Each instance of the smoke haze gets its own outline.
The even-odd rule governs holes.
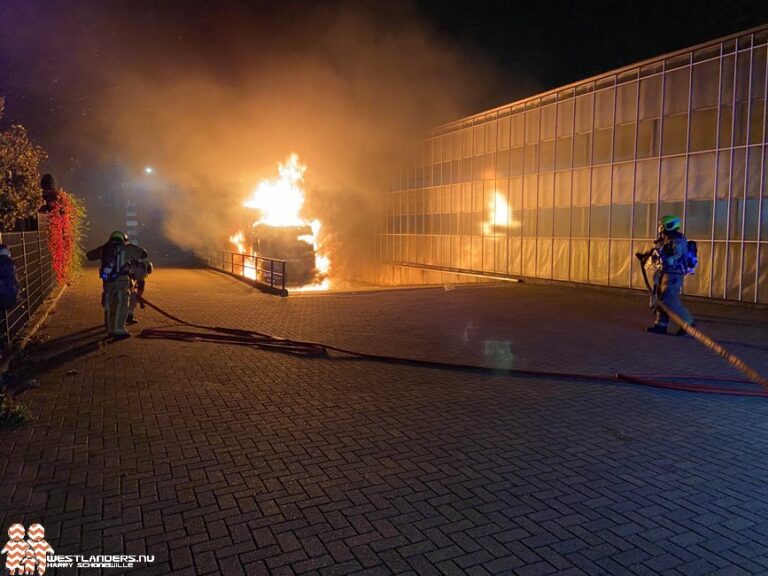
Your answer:
[[[261,179],[276,177],[277,163],[295,151],[306,165],[307,217],[318,217],[331,237],[335,276],[347,276],[345,266],[354,261],[355,251],[380,223],[380,209],[391,174],[407,156],[409,146],[428,128],[467,113],[489,93],[491,72],[478,64],[480,57],[446,44],[410,5],[294,2],[249,4],[245,2],[26,2],[11,0],[4,8],[1,45],[5,74],[28,77],[30,62],[35,66],[34,79],[9,83],[19,92],[44,93],[43,86],[59,86],[71,96],[60,95],[47,121],[59,123],[60,141],[37,140],[54,155],[58,146],[106,164],[117,162],[134,172],[151,163],[166,186],[156,200],[164,209],[164,232],[176,245],[198,249],[222,246],[242,222],[242,202]],[[13,97],[6,104],[12,116]]]

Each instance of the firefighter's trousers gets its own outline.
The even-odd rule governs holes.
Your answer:
[[[125,324],[129,309],[129,305],[131,286],[129,277],[125,276],[112,281],[104,282],[103,287],[103,300],[105,323],[108,333],[112,336],[118,336],[127,334]]]
[[[146,273],[135,271],[134,274],[131,289],[129,307],[129,314],[134,315],[138,300],[143,294],[145,286]]]
[[[659,300],[665,304],[669,309],[687,323],[691,325],[694,321],[693,316],[683,304],[681,297],[684,278],[684,274],[680,273],[671,273],[665,272],[660,275],[658,287],[658,294]],[[680,327],[674,322],[670,322],[669,316],[659,307],[656,311],[656,325],[668,327],[668,332],[676,332]]]

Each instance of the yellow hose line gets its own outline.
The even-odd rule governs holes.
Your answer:
[[[722,346],[695,327],[688,324],[679,316],[673,312],[662,302],[656,298],[656,305],[662,309],[669,317],[673,321],[681,326],[685,332],[689,334],[704,346],[711,351],[726,359],[735,368],[744,374],[751,380],[768,390],[768,380],[738,357],[727,350]]]

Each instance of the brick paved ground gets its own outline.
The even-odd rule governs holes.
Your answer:
[[[365,362],[295,358],[236,346],[135,339],[108,345],[101,341],[97,283],[91,273],[66,292],[33,351],[40,388],[23,393],[34,420],[15,430],[0,430],[0,524],[42,522],[56,553],[151,553],[158,562],[128,574],[302,574],[306,573],[529,574],[768,574],[768,400],[691,394],[631,386],[522,379]],[[279,298],[266,296],[233,279],[207,271],[158,271],[150,280],[147,295],[158,304],[192,321],[253,328],[380,352],[494,364],[510,360],[485,341],[509,342],[514,366],[564,370],[733,374],[723,361],[707,354],[691,339],[648,335],[639,330],[648,319],[643,299],[572,289],[518,285]],[[701,327],[765,371],[768,367],[765,313],[708,305],[696,307]],[[165,326],[169,323],[147,310],[142,326]]]

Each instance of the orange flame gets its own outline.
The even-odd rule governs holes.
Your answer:
[[[508,203],[506,198],[499,192],[495,192],[489,203],[489,218],[483,224],[483,231],[485,235],[492,235],[507,231],[509,229],[519,226],[519,222],[514,220],[512,210]]]
[[[257,210],[260,214],[260,219],[254,225],[262,223],[274,227],[300,226],[308,224],[300,215],[305,199],[301,185],[306,166],[299,163],[298,154],[292,153],[285,164],[278,164],[280,177],[277,181],[262,180],[258,185],[251,198],[244,203],[245,207]]]
[[[277,227],[309,226],[312,232],[297,237],[297,240],[312,244],[315,255],[315,267],[318,273],[318,283],[300,287],[299,290],[320,290],[330,288],[330,283],[327,276],[330,268],[330,260],[320,240],[319,233],[322,224],[317,220],[307,221],[301,214],[305,199],[302,183],[307,166],[300,163],[297,153],[292,153],[284,164],[278,163],[279,178],[275,181],[263,180],[259,183],[249,199],[244,202],[243,206],[257,211],[258,217],[253,226],[261,224]],[[257,256],[251,248],[246,249],[244,236],[242,231],[230,237],[230,241],[236,246],[239,253]],[[254,276],[245,275],[254,278],[256,272],[251,257],[251,271]],[[263,254],[264,257],[281,257],[274,254]]]
[[[239,232],[229,237],[230,242],[235,245],[238,254],[242,256],[242,275],[250,279],[256,279],[255,259],[250,255],[251,251],[246,249],[245,244],[245,239],[242,231]],[[234,260],[233,262],[234,266],[239,265]]]

